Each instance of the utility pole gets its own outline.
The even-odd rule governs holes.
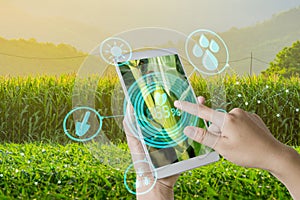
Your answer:
[[[253,66],[253,61],[252,63],[253,59],[253,55],[251,51],[250,64],[250,68],[249,73],[250,71],[250,76],[252,76]]]

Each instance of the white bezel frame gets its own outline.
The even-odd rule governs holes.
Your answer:
[[[155,168],[157,172],[157,177],[158,179],[167,177],[184,172],[185,171],[189,170],[215,162],[219,160],[219,156],[217,152],[211,151],[209,153],[192,158],[167,165],[163,166],[164,167]],[[130,60],[137,60],[145,58],[157,57],[177,54],[181,63],[185,77],[186,73],[184,67],[176,50],[177,49],[154,49],[142,51],[134,52],[133,51]],[[125,60],[119,59],[115,60],[115,64],[117,73],[119,77],[124,93],[128,101],[130,100],[126,86],[118,66],[117,62],[124,62]],[[152,164],[152,161],[147,150],[145,142],[141,141],[147,161]],[[187,77],[188,84],[191,85],[189,81]],[[139,133],[140,136],[143,133]]]

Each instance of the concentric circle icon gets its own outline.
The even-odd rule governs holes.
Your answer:
[[[65,134],[73,140],[81,142],[90,150],[94,157],[104,164],[117,170],[126,171],[126,176],[124,176],[124,183],[129,192],[139,194],[150,191],[156,180],[155,170],[150,170],[155,175],[150,176],[144,167],[135,167],[139,165],[146,165],[150,163],[156,166],[158,163],[151,163],[150,157],[148,160],[135,162],[131,165],[132,161],[132,155],[128,148],[116,144],[120,141],[124,141],[124,145],[126,145],[123,129],[123,118],[129,97],[131,102],[136,102],[134,110],[134,116],[129,125],[133,134],[145,144],[145,148],[152,148],[154,153],[168,150],[163,148],[180,146],[171,140],[179,142],[183,139],[184,147],[188,148],[194,144],[187,141],[183,134],[183,130],[186,126],[203,125],[200,119],[182,112],[171,106],[174,100],[185,100],[193,103],[197,103],[196,98],[190,87],[183,89],[186,84],[185,77],[178,77],[172,78],[172,70],[168,70],[164,77],[172,81],[167,85],[174,99],[168,100],[171,105],[167,109],[163,106],[166,98],[164,92],[154,95],[159,90],[154,90],[155,87],[164,86],[165,80],[162,76],[158,77],[147,74],[144,78],[149,80],[146,86],[140,86],[144,90],[137,90],[137,84],[132,88],[130,94],[124,94],[121,85],[118,81],[114,91],[118,91],[118,96],[115,92],[108,95],[99,92],[99,82],[103,80],[109,81],[109,87],[115,83],[115,79],[108,80],[106,76],[113,77],[113,69],[110,65],[115,63],[116,60],[121,62],[134,61],[132,51],[136,52],[152,49],[176,49],[178,55],[183,62],[189,61],[186,55],[185,43],[181,41],[187,41],[187,35],[174,30],[161,28],[146,27],[123,32],[111,37],[101,39],[102,43],[98,45],[92,50],[84,61],[79,70],[76,77],[72,99],[73,101],[73,107],[82,106],[88,106],[97,110],[101,110],[99,116],[91,110],[86,109],[74,111],[67,116],[64,123]],[[207,99],[215,109],[220,107],[220,92],[216,95],[216,91],[215,87],[207,87],[206,93],[212,97]],[[176,119],[176,124],[163,128],[158,124],[153,123],[153,117],[165,119],[168,119],[168,115]],[[187,75],[187,81],[191,81],[194,74],[198,74],[195,69],[198,63],[188,64],[183,67]],[[146,110],[147,104],[145,100],[150,97],[156,101],[158,105]],[[222,53],[224,49],[219,45],[219,50],[215,44],[209,46],[212,54]],[[204,155],[210,149],[204,146],[199,150],[194,151],[200,155]],[[214,71],[214,65],[208,66],[205,70],[210,73]],[[84,124],[82,128],[78,128],[77,135],[75,128],[77,122]],[[153,93],[148,92],[146,96],[141,95],[141,91],[147,93],[146,87]],[[200,56],[198,49],[195,49],[195,56]],[[166,130],[171,133],[172,138],[167,137]],[[87,129],[87,124],[91,126],[88,131],[84,134]],[[221,57],[218,58],[219,63],[223,63]],[[158,114],[154,117],[152,113]],[[143,83],[139,79],[138,83]],[[178,128],[178,134],[175,133]],[[138,182],[135,180],[138,176]],[[125,96],[128,100],[124,100]],[[216,102],[213,97],[216,97]]]
[[[191,33],[186,40],[185,46],[185,50],[188,60],[193,66],[196,70],[203,74],[208,75],[214,75],[222,73],[229,66],[228,61],[229,63],[229,54],[227,46],[222,38],[216,33],[210,30],[203,29],[199,29]]]
[[[167,73],[163,74],[159,73],[152,73],[144,76],[137,80],[128,90],[128,95],[135,112],[134,117],[130,117],[127,123],[132,133],[135,133],[137,138],[141,139],[141,136],[147,145],[157,148],[167,148],[175,146],[187,139],[187,138],[183,133],[183,129],[187,126],[195,126],[198,122],[198,118],[188,113],[184,112],[183,113],[173,106],[175,100],[181,100],[196,103],[195,97],[192,90],[188,84],[187,80],[182,79],[177,76]],[[125,114],[127,107],[128,101],[125,99],[123,107]],[[134,126],[135,121],[130,120],[136,120],[140,126]],[[142,133],[142,136],[138,135],[140,129]],[[146,85],[145,80],[151,80]]]
[[[63,128],[66,135],[71,139],[78,142],[85,142],[91,140],[97,136],[100,132],[102,128],[102,119],[103,119],[99,113],[94,109],[89,107],[79,107],[72,109],[65,117],[63,123]],[[67,122],[71,115],[72,115],[76,113],[79,117],[77,121],[75,121],[75,128],[74,133],[73,133],[69,131],[67,126]],[[91,128],[92,123],[91,125],[90,121],[93,121],[91,115],[97,116],[97,117],[99,121],[99,126],[94,133],[94,128]]]
[[[100,46],[100,54],[102,58],[106,63],[110,64],[114,64],[114,60],[130,61],[132,55],[132,51],[131,47],[128,42],[123,39],[115,37],[109,37],[102,42]]]
[[[156,183],[157,179],[157,172],[153,166],[152,164],[145,160],[138,160],[128,166],[129,167],[125,170],[124,177],[124,184],[126,188],[130,193],[140,195],[145,194],[152,190]]]

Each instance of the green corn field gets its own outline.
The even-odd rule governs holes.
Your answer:
[[[73,89],[75,81],[75,75],[66,75],[58,77],[43,76],[39,77],[14,78],[0,77],[0,138],[2,142],[8,142],[19,143],[39,141],[46,141],[64,144],[71,142],[66,136],[63,131],[62,125],[64,117],[72,108]],[[257,113],[264,120],[271,131],[279,140],[290,145],[299,145],[300,139],[299,137],[300,129],[299,123],[300,119],[300,83],[299,78],[283,79],[276,77],[264,78],[259,76],[247,77],[228,76],[222,81],[226,95],[226,110],[229,111],[235,107],[239,107],[248,111]],[[115,86],[119,84],[117,77],[99,79],[97,91],[91,91],[95,97],[95,109],[102,115],[110,116],[113,115],[111,110],[112,98],[114,95]],[[113,139],[124,140],[124,135],[114,119],[112,118],[105,121],[103,127],[104,131],[108,133],[109,139]],[[208,99],[207,105],[210,105],[209,99],[211,94],[207,92],[208,82],[199,78],[193,78],[191,82],[195,91],[196,95],[202,95]],[[121,108],[124,102],[119,101]],[[213,79],[209,84],[214,85]]]
[[[0,150],[0,199],[134,199],[135,197],[126,190],[123,181],[124,172],[107,166],[96,159],[86,146],[76,143],[68,138],[64,133],[62,125],[65,116],[73,108],[72,99],[78,95],[73,92],[76,77],[74,73],[57,77],[47,76],[20,78],[22,77],[0,77],[0,137],[1,141]],[[206,97],[208,106],[213,105],[211,89],[220,88],[220,81],[226,94],[225,105],[227,112],[236,106],[251,112],[254,112],[261,116],[275,137],[286,144],[294,146],[299,152],[300,134],[300,78],[285,79],[276,77],[265,78],[260,76],[247,77],[227,76],[223,80],[213,79],[209,82],[198,77],[192,77],[191,82],[196,94]],[[289,194],[285,187],[266,171],[239,167],[225,160],[221,160],[213,164],[183,173],[175,185],[175,199],[290,199]],[[104,77],[98,80],[98,86],[94,92],[95,108],[101,115],[112,116],[112,97],[115,97],[116,87],[120,87],[118,77]],[[125,141],[125,135],[114,118],[107,118],[103,124],[103,131],[112,142],[122,146]],[[122,107],[122,99],[116,102]]]

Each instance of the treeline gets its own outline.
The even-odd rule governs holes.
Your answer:
[[[59,75],[65,73],[72,73],[76,72],[82,63],[86,55],[85,53],[79,51],[75,48],[67,44],[60,44],[56,45],[52,43],[48,42],[44,43],[38,42],[34,39],[14,39],[8,40],[0,37],[0,75],[11,76],[15,76],[36,75],[40,74],[55,75]]]

